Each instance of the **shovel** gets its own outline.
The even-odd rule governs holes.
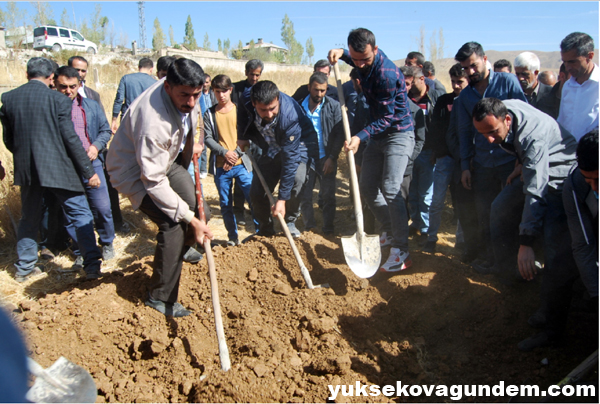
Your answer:
[[[306,284],[309,289],[320,288],[328,288],[329,284],[313,285],[309,272],[303,262],[292,236],[282,215],[278,212],[277,216],[280,222],[282,228],[289,242]],[[275,200],[262,174],[251,153],[247,152],[246,155],[250,158],[254,172],[258,177],[269,199],[271,206],[275,205]]]
[[[354,210],[357,226],[357,230],[354,235],[341,237],[341,240],[345,258],[349,267],[355,275],[361,278],[368,278],[374,275],[379,268],[381,260],[381,249],[378,235],[367,235],[364,231],[364,225],[361,200],[358,186],[358,182],[353,151],[347,153],[350,172],[350,180],[354,205]],[[346,141],[350,143],[351,139],[349,123],[345,106],[345,102],[338,64],[334,63],[334,70],[340,104],[342,112],[342,117]]]
[[[27,400],[34,402],[57,403],[95,403],[97,398],[97,389],[94,381],[89,373],[83,368],[73,363],[61,356],[56,362],[47,369],[45,369],[35,361],[28,357],[27,359],[29,372],[36,376],[36,381],[26,394]]]
[[[225,338],[221,312],[217,278],[214,260],[212,253],[210,240],[205,236],[203,247],[204,247],[209,271],[209,275],[211,286],[211,292],[216,330],[218,341],[219,353],[222,371],[228,371],[231,366],[228,349]],[[201,186],[199,172],[198,155],[194,153],[193,160],[195,177],[196,193],[200,219],[206,222],[206,216],[204,210],[204,203]]]

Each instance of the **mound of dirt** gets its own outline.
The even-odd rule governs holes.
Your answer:
[[[339,238],[326,238],[314,233],[306,233],[296,242],[315,284],[329,283],[330,288],[307,290],[287,240],[281,236],[257,239],[233,248],[214,247],[225,331],[232,364],[231,371],[221,372],[206,262],[196,265],[184,264],[179,301],[194,312],[189,318],[167,318],[143,304],[151,271],[151,258],[143,259],[100,280],[73,285],[21,304],[19,318],[34,358],[46,368],[62,355],[89,370],[97,383],[101,402],[325,402],[331,394],[327,385],[385,384],[493,384],[535,384],[546,387],[559,381],[597,347],[595,337],[589,331],[591,315],[575,311],[571,317],[567,347],[560,349],[542,349],[526,354],[518,352],[515,343],[534,332],[525,322],[537,307],[539,283],[525,283],[507,287],[488,277],[478,275],[454,257],[412,252],[413,267],[392,276],[380,273],[368,280],[358,279],[346,266]],[[415,401],[449,401],[449,398],[424,397],[340,397],[336,401],[362,402]],[[507,401],[507,397],[466,397],[462,401]],[[549,366],[539,362],[547,357]]]

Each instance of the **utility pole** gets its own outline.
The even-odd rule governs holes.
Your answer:
[[[144,6],[144,1],[139,1],[138,3],[139,25],[139,42],[138,47],[141,51],[146,49],[146,29],[145,25]]]

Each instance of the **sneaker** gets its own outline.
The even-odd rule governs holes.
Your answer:
[[[15,276],[15,280],[20,283],[24,282],[32,277],[40,274],[44,272],[43,271],[40,267],[36,266],[27,274],[25,275],[17,275]]]
[[[404,252],[397,248],[391,247],[390,254],[386,262],[381,266],[380,270],[384,272],[398,272],[410,267],[412,265],[412,261],[410,260],[408,252]]]
[[[104,274],[102,272],[98,271],[99,272],[87,273],[86,272],[85,279],[83,280],[87,281],[100,279]]]
[[[380,237],[380,247],[382,248],[391,245],[393,238],[392,236],[388,236],[387,232],[383,232],[381,236]]]
[[[208,173],[206,172],[201,172],[199,175],[200,179],[205,179],[207,177]]]
[[[40,251],[40,258],[46,260],[53,260],[55,257],[54,253],[49,249],[47,248],[42,248]]]
[[[114,246],[113,248],[112,242],[111,244],[102,246],[102,257],[103,261],[106,261],[111,259],[115,257]]]
[[[236,222],[238,226],[246,226],[246,224],[245,217],[243,213],[241,213],[235,215],[236,219]]]
[[[195,264],[199,262],[202,259],[203,255],[195,249],[192,247],[188,247],[187,251],[184,253],[183,257],[183,261],[188,263]]]
[[[239,239],[234,239],[236,240],[228,240],[226,244],[229,247],[231,247],[239,245]]]
[[[78,256],[77,256],[74,263],[71,268],[71,269],[75,271],[78,270],[83,269],[83,265],[84,261],[83,257],[80,255]]]
[[[145,303],[145,305],[153,308],[166,316],[181,317],[187,316],[191,314],[191,312],[185,308],[179,303],[174,303],[164,302],[159,300],[155,300],[150,297]]]
[[[299,238],[301,235],[300,231],[296,228],[295,223],[291,222],[290,222],[286,224],[293,238]]]
[[[427,241],[424,246],[423,249],[424,252],[431,253],[435,253],[437,241]]]

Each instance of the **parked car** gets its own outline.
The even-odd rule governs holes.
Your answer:
[[[85,39],[78,31],[64,27],[54,26],[41,26],[35,28],[33,33],[34,39],[34,50],[50,49],[54,52],[58,52],[64,49],[85,51],[89,53],[95,54],[98,52],[98,48],[96,44]]]

